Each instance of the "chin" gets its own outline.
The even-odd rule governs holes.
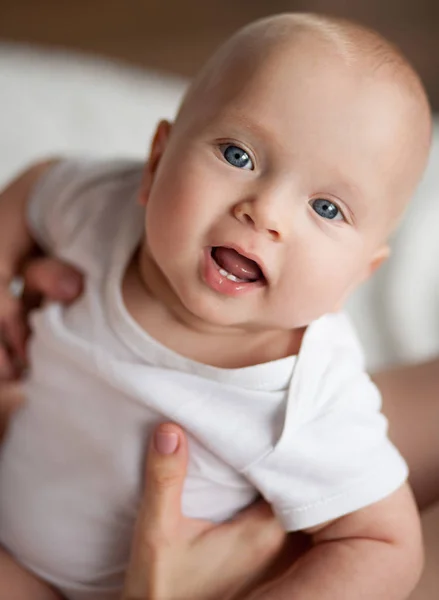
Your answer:
[[[239,325],[243,323],[236,311],[232,310],[230,306],[225,305],[219,302],[212,301],[212,298],[205,298],[201,299],[199,297],[193,298],[181,299],[183,305],[187,311],[197,319],[209,325],[224,327],[229,327]],[[246,317],[248,317],[248,313],[246,311]]]
[[[230,311],[219,310],[214,308],[208,307],[194,307],[194,309],[189,309],[192,315],[207,324],[215,326],[228,327],[233,326],[238,324],[237,320],[234,316]]]

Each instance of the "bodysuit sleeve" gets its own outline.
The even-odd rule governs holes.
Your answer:
[[[271,505],[286,530],[291,531],[312,527],[337,518],[379,501],[398,489],[406,480],[408,473],[406,463],[387,437],[387,420],[381,412],[381,400],[379,392],[364,370],[362,352],[347,319],[341,317],[334,320],[326,333],[334,338],[332,342],[314,336],[306,346],[299,358],[287,401],[282,433],[275,447],[246,469],[245,474]],[[337,320],[339,327],[333,327]]]
[[[117,212],[122,209],[126,199],[121,192],[124,180],[136,178],[140,180],[141,164],[133,161],[104,161],[81,159],[62,160],[49,169],[38,181],[29,199],[27,218],[31,232],[46,251],[62,256],[71,245],[78,242],[82,230],[93,227],[98,223],[100,228],[105,227],[104,219],[117,219]]]

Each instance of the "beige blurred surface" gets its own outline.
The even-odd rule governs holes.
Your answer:
[[[192,75],[209,53],[228,35],[238,27],[253,19],[286,10],[309,10],[355,18],[376,28],[401,46],[423,77],[435,107],[439,109],[439,3],[434,0],[302,0],[139,0],[0,0],[0,39],[30,42],[84,50],[138,64],[185,75]]]
[[[426,564],[420,584],[410,600],[436,600],[439,596],[439,574],[437,566],[439,559],[439,504],[424,513],[422,517],[424,540],[426,551]]]

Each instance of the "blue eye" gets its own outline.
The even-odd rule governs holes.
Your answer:
[[[233,145],[223,145],[221,149],[224,157],[232,166],[242,169],[250,170],[254,169],[253,163],[247,152],[237,146]]]
[[[328,200],[324,199],[317,199],[312,201],[311,205],[315,212],[320,216],[326,219],[331,220],[344,220],[344,216],[340,210],[335,204]]]

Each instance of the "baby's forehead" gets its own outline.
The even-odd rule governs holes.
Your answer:
[[[424,168],[431,138],[431,116],[425,93],[417,75],[400,53],[378,35],[359,26],[320,17],[290,15],[285,18],[276,17],[250,26],[237,34],[222,47],[206,65],[191,86],[177,118],[175,129],[189,133],[219,122],[239,121],[239,114],[252,116],[253,122],[260,120],[264,128],[270,130],[273,107],[280,118],[277,123],[280,137],[295,131],[308,135],[309,129],[318,138],[318,127],[325,126],[336,133],[351,126],[353,143],[360,133],[355,124],[366,127],[366,135],[376,130],[389,145],[388,159],[392,162],[393,151],[389,148],[394,143],[396,150],[395,164],[390,167],[403,187],[414,188]],[[240,125],[246,127],[245,117]]]
[[[333,86],[350,83],[357,87],[359,81],[368,79],[368,83],[391,80],[394,88],[398,87],[398,95],[404,95],[410,88],[400,65],[387,63],[369,48],[369,52],[354,58],[354,54],[347,44],[335,43],[310,30],[304,30],[282,40],[239,42],[232,43],[210,61],[196,79],[189,92],[180,115],[187,118],[199,112],[216,112],[232,101],[239,103],[243,98],[248,102],[251,95],[254,103],[262,97],[265,102],[284,94],[286,100],[294,101],[299,91],[311,86],[317,91],[320,86],[322,94],[329,93]],[[183,109],[190,107],[192,115],[188,115],[188,111]],[[396,75],[397,70],[401,70],[401,74]]]
[[[196,100],[196,96],[212,101],[212,92],[217,95],[231,86],[239,85],[244,86],[248,80],[254,78],[255,73],[266,73],[266,84],[270,84],[270,71],[286,63],[297,68],[302,62],[309,70],[316,63],[333,61],[342,64],[352,72],[367,73],[382,77],[391,77],[403,88],[412,88],[422,96],[424,92],[418,78],[406,60],[396,48],[375,32],[348,21],[307,14],[295,14],[291,13],[272,17],[255,22],[237,32],[211,58],[195,79],[190,90],[198,90],[196,95],[189,93],[190,100]]]
[[[238,61],[220,73],[214,68],[212,74],[207,73],[201,83],[192,92],[179,118],[197,122],[203,120],[208,123],[214,120],[239,119],[247,114],[254,120],[263,119],[269,129],[273,109],[276,117],[285,119],[285,134],[292,122],[299,129],[303,118],[311,114],[314,120],[313,128],[324,125],[336,128],[349,125],[349,120],[356,116],[360,119],[372,119],[387,110],[389,114],[389,130],[394,120],[395,106],[400,104],[406,93],[393,76],[377,75],[363,65],[357,64],[348,64],[336,53],[331,54],[314,45],[299,44],[293,47],[277,48],[275,52],[266,54],[251,65]]]

